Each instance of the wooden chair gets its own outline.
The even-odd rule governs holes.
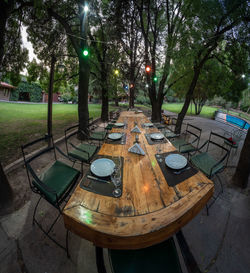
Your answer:
[[[174,138],[171,142],[176,148],[180,152],[186,154],[188,154],[188,159],[191,153],[196,151],[198,147],[201,135],[202,130],[199,128],[195,126],[188,123],[186,127],[186,129],[183,134],[184,137]]]
[[[75,163],[75,162],[79,161],[81,164],[81,172],[83,175],[83,163],[91,164],[90,163],[90,162],[98,150],[98,146],[88,143],[83,143],[76,145],[72,143],[73,138],[79,133],[79,125],[77,124],[66,129],[64,133],[65,133],[65,138],[66,148],[67,154],[69,158],[73,163],[73,167]],[[72,149],[69,149],[70,145]]]
[[[53,140],[53,136],[45,136],[29,143],[21,146],[23,156],[28,178],[29,184],[32,191],[40,196],[40,197],[35,207],[33,215],[33,225],[36,224],[42,231],[45,235],[60,247],[66,251],[69,258],[68,247],[68,230],[66,236],[66,246],[64,246],[56,240],[49,234],[62,212],[62,205],[68,196],[78,179],[80,172],[77,170],[69,166],[61,161],[57,160],[56,152],[55,149],[56,149],[63,154],[60,149],[54,146]],[[41,223],[36,219],[36,212],[41,199],[45,200],[58,210],[58,215],[47,230],[43,227]],[[42,173],[38,174],[35,170],[31,165],[36,161],[46,154],[52,154],[54,160],[48,169]],[[51,147],[46,147],[41,149],[30,157],[27,157],[27,151],[34,146],[39,143],[44,143],[48,144],[48,140],[52,143]]]
[[[223,143],[226,139],[225,137],[213,132],[211,132],[208,140],[198,149],[197,148],[197,153],[190,158],[191,163],[201,171],[210,179],[211,179],[215,176],[217,177],[220,183],[221,190],[220,191],[217,195],[218,196],[213,196],[214,201],[218,198],[218,197],[223,191],[223,186],[220,178],[218,174],[222,172],[225,168],[227,164],[224,164],[225,160],[228,158],[229,154],[229,150],[225,148],[222,144],[219,144],[219,142]],[[212,155],[211,150],[212,145],[218,147],[220,151],[220,149],[224,150],[224,154],[221,155],[219,159],[216,159],[214,155]],[[207,205],[207,213],[208,215],[208,210],[214,202],[209,206],[209,208]],[[205,152],[200,151],[204,148],[206,148]]]

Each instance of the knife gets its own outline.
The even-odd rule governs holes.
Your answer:
[[[88,177],[89,179],[104,183],[109,183],[111,182],[106,180],[100,179],[99,178],[89,175],[87,175],[87,179]]]

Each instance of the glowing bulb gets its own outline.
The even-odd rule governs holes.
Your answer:
[[[84,12],[87,13],[89,9],[88,5],[85,5],[84,8]]]

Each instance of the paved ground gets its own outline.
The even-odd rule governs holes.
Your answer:
[[[97,273],[95,262],[95,248],[90,242],[86,241],[71,233],[69,239],[69,246],[71,259],[67,259],[65,252],[58,247],[52,242],[46,238],[36,226],[32,226],[32,214],[38,197],[34,193],[30,193],[26,176],[25,170],[22,166],[8,174],[10,182],[19,194],[23,196],[22,205],[20,209],[6,216],[0,218],[0,273],[15,273],[19,272],[34,273],[78,273],[82,272],[91,273]],[[250,189],[240,190],[230,185],[230,178],[235,168],[228,168],[221,176],[224,186],[224,192],[210,209],[210,215],[206,216],[205,209],[183,228],[183,232],[192,251],[199,265],[202,272],[221,273],[250,273],[250,261],[249,257],[250,249],[250,237],[249,233],[250,219]],[[215,121],[197,117],[190,117],[185,121],[203,128],[201,144],[207,138],[212,128],[215,131],[223,134],[225,130],[231,130],[228,126]],[[38,211],[38,216],[46,226],[47,220],[53,217],[54,209],[44,202]],[[64,242],[66,232],[61,218],[54,228],[53,233],[59,241]],[[231,156],[229,164],[236,166],[239,154],[239,150],[236,155]],[[64,142],[59,145],[64,149]],[[44,166],[48,163],[45,160]]]

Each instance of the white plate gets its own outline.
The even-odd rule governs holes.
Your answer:
[[[118,140],[122,138],[122,134],[120,133],[112,133],[108,135],[108,138],[112,140]]]
[[[115,123],[114,126],[117,127],[122,127],[126,124],[122,123]]]
[[[160,133],[154,133],[150,135],[151,139],[156,140],[160,140],[164,138],[164,135]]]
[[[137,110],[136,113],[142,113],[144,111],[140,110]]]
[[[165,164],[169,167],[173,169],[177,169],[176,170],[184,168],[187,164],[187,159],[183,156],[179,154],[172,154],[168,155],[165,159]]]
[[[99,177],[105,177],[109,176],[114,172],[115,164],[112,160],[105,158],[101,158],[92,162],[91,166],[90,164],[90,169],[92,173]]]
[[[153,123],[144,123],[144,126],[147,127],[153,127]]]

